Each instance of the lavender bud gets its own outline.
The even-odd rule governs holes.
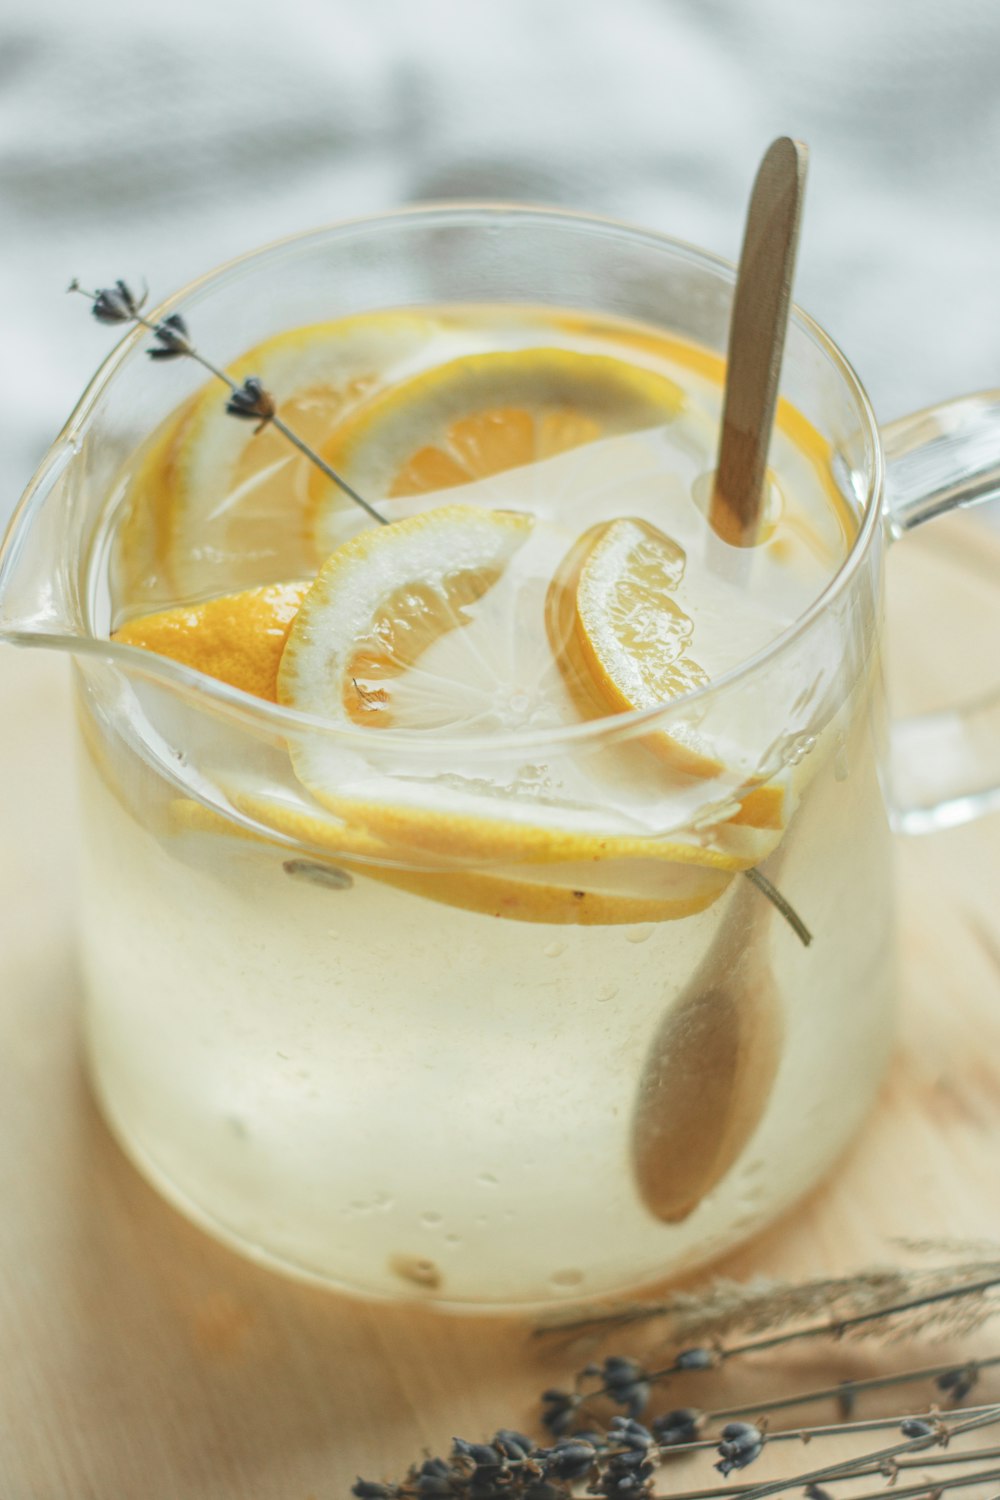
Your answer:
[[[477,1469],[484,1468],[488,1469],[501,1467],[504,1462],[504,1455],[490,1444],[470,1443],[459,1438],[453,1438],[453,1450],[456,1455],[470,1459]]]
[[[538,1445],[530,1438],[516,1431],[508,1429],[499,1429],[493,1439],[494,1446],[508,1459],[517,1461],[528,1457],[536,1450]]]
[[[590,1430],[580,1430],[573,1434],[574,1438],[580,1441],[588,1442],[596,1451],[600,1452],[608,1447],[608,1443],[606,1434],[596,1431]]]
[[[154,330],[154,337],[158,342],[158,346],[148,349],[147,353],[152,359],[163,360],[191,354],[191,345],[188,330],[182,317],[178,314],[172,314],[160,322]]]
[[[227,413],[245,419],[258,421],[257,432],[274,416],[276,410],[274,400],[264,388],[259,378],[251,376],[245,379],[241,387],[232,392],[226,406]]]
[[[705,1370],[715,1367],[718,1358],[712,1350],[702,1347],[697,1347],[682,1351],[675,1357],[674,1365],[677,1370]]]
[[[560,1481],[576,1482],[587,1476],[593,1467],[596,1459],[595,1450],[591,1444],[576,1438],[562,1440],[541,1457],[545,1478]]]
[[[644,1452],[655,1444],[653,1435],[646,1427],[631,1418],[614,1417],[609,1425],[609,1439],[614,1444],[621,1444],[633,1450]]]
[[[350,1492],[359,1500],[392,1500],[397,1493],[396,1488],[385,1484],[363,1480],[359,1477]]]
[[[753,1424],[742,1422],[728,1423],[723,1429],[718,1449],[721,1461],[714,1466],[725,1478],[733,1469],[742,1469],[754,1461],[761,1453],[764,1442],[763,1432]]]
[[[411,1472],[411,1479],[419,1494],[430,1500],[435,1500],[455,1494],[456,1490],[455,1480],[456,1476],[452,1468],[443,1458],[428,1458],[423,1461],[419,1468]]]
[[[640,1500],[651,1492],[654,1467],[644,1452],[636,1450],[612,1455],[607,1461],[606,1469],[595,1483],[589,1487],[591,1492],[603,1495],[608,1500]]]
[[[932,1423],[926,1420],[918,1418],[909,1418],[900,1423],[900,1429],[904,1436],[912,1439],[934,1435],[935,1429]]]
[[[673,1409],[655,1419],[651,1425],[656,1439],[661,1447],[667,1447],[690,1443],[698,1440],[701,1414],[698,1410],[691,1408]]]
[[[124,281],[119,279],[112,288],[103,288],[98,290],[92,301],[92,313],[95,318],[103,323],[114,324],[132,321],[140,310],[145,300],[145,295],[137,300]],[[77,289],[77,283],[72,283],[71,290]]]
[[[567,1433],[571,1427],[582,1398],[576,1394],[553,1388],[543,1392],[541,1399],[543,1408],[541,1420],[546,1429],[555,1436],[561,1436]]]
[[[838,1412],[841,1420],[846,1421],[850,1420],[854,1413],[856,1405],[856,1393],[853,1381],[844,1381],[839,1385],[837,1397]]]
[[[612,1355],[605,1360],[602,1375],[608,1395],[621,1406],[625,1407],[631,1417],[635,1418],[642,1414],[649,1400],[651,1387],[645,1370],[634,1359]]]
[[[627,1474],[643,1476],[652,1472],[652,1466],[648,1461],[645,1449],[633,1448],[623,1452],[613,1453],[608,1460],[608,1471],[613,1474],[621,1476]]]
[[[974,1365],[970,1365],[948,1371],[937,1378],[936,1384],[938,1389],[946,1393],[954,1402],[960,1402],[970,1393],[978,1379],[978,1370]]]

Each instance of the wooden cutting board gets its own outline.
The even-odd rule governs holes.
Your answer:
[[[579,1359],[528,1338],[525,1324],[359,1302],[308,1288],[246,1263],[199,1232],[158,1199],[112,1144],[87,1093],[78,1055],[73,937],[73,807],[71,722],[64,661],[44,653],[1,650],[0,660],[0,1141],[0,1498],[8,1500],[316,1500],[344,1496],[357,1473],[391,1478],[424,1448],[446,1450],[453,1433],[480,1439],[500,1425],[533,1425],[537,1392],[568,1375]],[[898,846],[903,1002],[898,1049],[874,1118],[831,1179],[775,1227],[725,1264],[727,1274],[815,1275],[893,1259],[893,1236],[1000,1237],[1000,820],[996,817]],[[890,598],[895,682],[910,705],[946,701],[955,682],[971,690],[983,684],[1000,635],[1000,540],[978,520],[946,522],[895,550]],[[872,1372],[886,1356],[865,1344],[836,1352],[834,1378]]]

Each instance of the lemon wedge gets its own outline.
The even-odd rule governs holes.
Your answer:
[[[307,581],[268,586],[223,596],[195,605],[145,615],[122,625],[112,637],[116,642],[142,648],[174,660],[270,702],[276,702],[278,668],[291,625],[310,586]]]
[[[645,520],[625,517],[591,527],[571,549],[552,582],[547,599],[546,622],[552,648],[571,693],[585,717],[651,709],[709,683],[709,676],[695,657],[694,623],[677,601],[676,594],[685,570],[685,554],[675,541]],[[712,779],[728,773],[724,755],[709,737],[685,725],[675,725],[668,731],[652,731],[642,742],[680,776]],[[727,823],[780,831],[787,821],[790,790],[787,776],[765,785],[740,788],[738,809]],[[738,785],[740,777],[733,771],[728,776],[729,785]]]
[[[684,571],[684,554],[677,544],[644,520],[624,519],[599,524],[584,534],[572,548],[554,578],[547,600],[546,620],[551,646],[574,698],[586,718],[653,707],[709,682],[707,674],[688,651],[694,624],[671,596]],[[722,769],[722,763],[692,736],[687,740],[660,734],[648,738],[682,774],[711,777]]]

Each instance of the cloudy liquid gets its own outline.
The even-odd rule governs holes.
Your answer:
[[[235,781],[288,807],[316,808],[293,775],[284,745],[213,720],[208,727],[153,684],[112,702],[110,684],[94,675],[80,685],[84,733],[83,944],[92,1071],[109,1120],[137,1162],[180,1207],[238,1248],[287,1269],[370,1294],[432,1298],[467,1307],[529,1305],[631,1289],[746,1238],[805,1190],[840,1150],[867,1109],[887,1052],[892,975],[884,937],[890,920],[885,818],[876,772],[878,679],[869,656],[815,707],[796,705],[795,747],[781,745],[782,722],[760,739],[788,759],[790,821],[760,867],[794,904],[814,935],[808,948],[759,893],[738,876],[708,908],[678,920],[584,924],[511,919],[430,883],[412,849],[398,856],[404,884],[256,838],[218,809]],[[820,596],[846,555],[857,523],[826,474],[821,443],[787,411],[775,439],[763,541],[750,558],[722,556],[705,519],[721,389],[710,357],[629,326],[524,311],[448,310],[433,338],[382,377],[388,382],[469,351],[542,345],[613,354],[669,375],[685,392],[681,411],[661,427],[620,435],[447,492],[388,502],[394,515],[455,501],[535,515],[531,539],[464,628],[440,638],[420,664],[446,686],[426,723],[427,701],[398,688],[395,706],[406,728],[489,735],[564,728],[580,715],[553,664],[543,611],[551,575],[582,530],[618,516],[640,517],[674,538],[686,557],[677,603],[692,623],[692,651],[714,678],[764,649]],[[410,797],[424,810],[480,812],[547,827],[704,840],[704,787],[666,781],[643,754],[547,755],[543,744],[484,770],[476,759],[415,772],[378,753],[344,767],[344,790]],[[186,591],[215,594],[316,569],[315,538],[267,523],[279,496],[309,483],[295,459],[270,448],[187,557]],[[660,877],[650,861],[592,861],[546,871],[546,880],[638,897]],[[177,597],[178,584],[151,554],[135,569],[140,520],[132,509],[131,598],[119,589],[120,613]],[[700,730],[728,743],[732,786],[755,768],[746,716],[750,693],[733,715],[722,705]],[[682,1142],[704,1165],[704,1191],[683,1183],[669,1156]],[[747,1095],[728,1135],[696,1101]],[[240,505],[254,517],[255,555],[226,551]],[[326,523],[324,546],[360,526],[347,507]],[[716,1004],[730,1017],[722,1033],[705,1009]],[[459,850],[454,863],[475,876],[480,864]]]

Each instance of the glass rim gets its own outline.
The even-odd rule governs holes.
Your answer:
[[[870,443],[871,465],[861,524],[845,559],[808,608],[756,653],[704,685],[648,708],[630,710],[557,728],[473,736],[411,730],[379,729],[377,742],[381,750],[487,752],[491,755],[524,748],[584,746],[631,735],[737,686],[791,649],[851,585],[880,526],[884,463],[878,427],[867,392],[849,360],[817,321],[793,302],[789,320],[826,357],[848,389],[862,417]],[[736,282],[736,267],[730,260],[679,238],[611,217],[569,209],[496,200],[461,200],[423,203],[337,221],[280,237],[237,255],[194,278],[156,304],[147,316],[156,322],[177,311],[185,301],[254,262],[261,262],[312,241],[325,241],[361,230],[389,229],[413,221],[444,225],[463,219],[480,220],[493,216],[599,230],[676,254]],[[77,654],[97,657],[215,704],[228,715],[276,731],[309,732],[371,750],[370,728],[338,725],[321,716],[269,702],[177,662],[136,647],[93,636],[66,638],[24,632],[11,635],[25,644],[61,646]],[[47,476],[63,444],[73,444],[106,387],[149,333],[138,325],[121,339],[99,366],[29,484],[11,522],[12,533]]]

